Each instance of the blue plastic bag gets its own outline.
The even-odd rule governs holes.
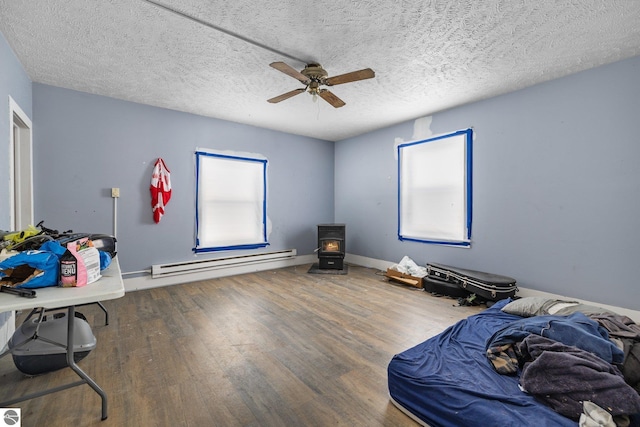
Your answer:
[[[59,259],[66,251],[66,247],[63,247],[59,242],[54,240],[50,240],[42,244],[39,248],[40,251],[53,252]]]
[[[7,270],[13,269],[24,266],[30,267],[33,271],[40,270],[39,274],[30,276],[25,280],[17,284],[15,288],[40,288],[54,286],[58,286],[59,261],[58,257],[52,252],[38,250],[22,251],[0,262],[0,277],[7,277]]]
[[[100,263],[100,269],[101,271],[107,268],[111,264],[111,260],[112,260],[111,256],[108,252],[100,251],[99,249]]]

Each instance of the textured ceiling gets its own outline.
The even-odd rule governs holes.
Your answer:
[[[172,13],[143,0],[0,0],[0,29],[33,81],[36,82],[334,141],[507,92],[625,58],[640,55],[640,0],[573,0],[540,1],[491,0],[480,1],[422,0],[328,0],[321,2],[306,0],[154,0],[178,11],[286,54],[286,57]],[[319,98],[317,104],[305,93],[274,105],[265,100],[303,86],[298,81],[268,66],[273,61],[283,61],[300,71],[305,64],[290,58],[321,63],[331,76],[370,67],[376,72],[376,78],[332,87],[332,92],[347,103],[337,110]]]

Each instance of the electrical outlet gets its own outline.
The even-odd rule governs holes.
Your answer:
[[[114,198],[119,198],[120,196],[120,189],[118,188],[112,188],[111,191],[111,197]]]

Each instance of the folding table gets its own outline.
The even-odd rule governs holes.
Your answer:
[[[87,383],[102,399],[102,420],[107,419],[107,395],[97,383],[78,367],[74,359],[74,322],[76,306],[84,305],[122,297],[125,292],[119,264],[117,257],[112,260],[109,267],[101,272],[102,277],[97,281],[82,287],[52,287],[36,289],[36,298],[27,298],[7,293],[0,293],[0,313],[18,310],[31,310],[35,308],[52,309],[67,309],[67,332],[66,355],[68,365],[82,380],[0,402],[0,407],[6,407],[27,400]],[[0,355],[2,357],[11,352],[7,350]]]

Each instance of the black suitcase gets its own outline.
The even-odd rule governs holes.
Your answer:
[[[428,276],[424,276],[422,280],[423,289],[427,292],[437,295],[441,295],[450,297],[455,298],[465,298],[469,296],[470,292],[459,285],[458,284],[431,278]]]
[[[487,300],[496,301],[514,296],[517,290],[516,280],[511,277],[460,268],[440,264],[430,263],[427,266],[427,277],[433,279],[456,284],[469,292]]]

